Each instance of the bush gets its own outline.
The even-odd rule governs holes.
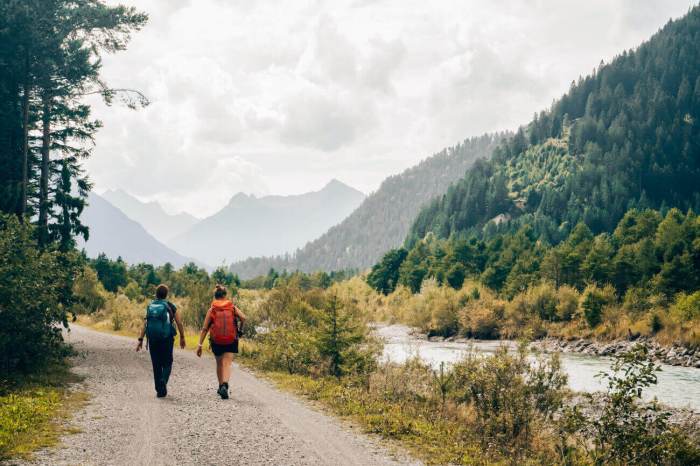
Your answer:
[[[202,327],[206,314],[210,308],[213,297],[213,289],[207,284],[195,282],[185,285],[187,300],[183,308],[182,316],[184,325],[190,328],[197,329]]]
[[[283,370],[291,374],[311,374],[313,370],[319,375],[327,370],[319,366],[320,356],[308,330],[299,325],[294,326],[277,328],[259,337],[260,346],[259,351],[259,361],[263,368],[270,370]]]
[[[417,357],[408,360],[402,364],[395,364],[391,363],[383,364],[371,375],[370,384],[372,392],[379,394],[385,399],[391,401],[403,401],[424,402],[430,399],[433,394],[432,373],[431,367]]]
[[[479,298],[475,299],[470,298],[476,294],[471,294],[460,315],[460,323],[462,327],[462,333],[466,336],[471,338],[486,339],[495,339],[501,336],[501,327],[505,314],[506,306],[505,302],[495,297],[491,292],[484,288],[479,292],[477,287],[473,289],[477,291]]]
[[[106,302],[107,293],[102,284],[98,279],[95,270],[88,266],[84,266],[74,281],[73,288],[73,293],[74,303],[71,309],[74,314],[91,314],[103,308]]]
[[[328,290],[314,289],[303,292],[297,288],[285,286],[272,290],[260,307],[264,312],[259,317],[260,325],[267,328],[267,332],[257,336],[259,347],[259,362],[266,369],[283,370],[291,374],[296,373],[319,376],[358,376],[366,383],[369,376],[376,366],[376,358],[380,350],[378,343],[370,336],[366,320],[360,309],[354,302],[340,298],[334,286]]]
[[[607,392],[599,400],[593,395],[587,395],[590,405],[587,410],[568,409],[563,420],[583,437],[580,444],[588,447],[588,453],[594,464],[628,464],[647,465],[670,464],[698,464],[700,460],[700,447],[692,442],[689,436],[695,428],[683,432],[670,423],[671,413],[660,406],[655,400],[649,403],[642,401],[643,390],[657,383],[656,373],[660,368],[651,360],[647,346],[637,345],[629,351],[617,356],[610,373],[600,373],[600,377],[607,381]]]
[[[525,345],[515,352],[511,352],[504,345],[492,356],[470,355],[463,361],[455,365],[454,370],[455,375],[453,397],[456,402],[466,404],[473,410],[475,417],[475,431],[479,433],[482,448],[486,451],[514,459],[522,457],[534,449],[535,432],[544,429],[562,405],[567,377],[562,371],[557,355],[548,359],[538,358],[536,364],[531,364]]]
[[[101,314],[109,318],[111,325],[111,329],[115,331],[120,331],[124,330],[133,333],[139,332],[143,325],[146,309],[146,302],[136,302],[132,301],[124,294],[110,295]]]
[[[74,277],[79,269],[79,259],[77,254],[39,250],[35,242],[33,228],[18,221],[16,217],[4,215],[0,217],[0,373],[31,372],[40,368],[46,363],[65,354],[60,324],[67,328],[67,311],[70,304],[70,294]]]
[[[122,291],[125,296],[128,297],[131,301],[135,301],[140,300],[144,298],[141,287],[134,281],[130,281],[127,285]]]
[[[599,325],[602,321],[603,310],[605,306],[613,303],[615,299],[615,294],[614,290],[611,286],[607,286],[604,288],[600,288],[595,285],[590,285],[583,291],[581,306],[585,320],[592,329]]]
[[[700,291],[697,291],[691,294],[681,293],[675,296],[675,301],[670,310],[672,315],[681,322],[691,321],[696,319],[700,319]]]

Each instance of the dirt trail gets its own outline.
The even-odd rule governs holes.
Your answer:
[[[155,399],[148,352],[134,353],[134,340],[106,334],[75,326],[67,338],[80,353],[75,362],[75,371],[85,376],[84,389],[93,396],[88,406],[76,415],[73,422],[83,432],[66,437],[63,447],[40,452],[35,457],[34,464],[89,465],[169,465],[173,464],[224,465],[378,465],[415,464],[404,458],[397,458],[373,440],[351,429],[340,422],[311,408],[296,398],[280,391],[235,365],[231,385],[231,400],[224,401],[215,396],[217,386],[212,357],[196,358],[192,351],[177,351],[167,399]]]

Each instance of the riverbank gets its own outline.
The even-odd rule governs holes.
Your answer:
[[[618,340],[609,342],[584,339],[568,340],[550,337],[533,343],[533,347],[549,352],[565,352],[596,356],[611,357],[627,352],[636,344],[646,344],[649,348],[649,353],[656,362],[672,366],[694,368],[700,369],[700,348],[690,348],[680,345],[664,346],[647,337],[641,337],[635,340]]]
[[[416,357],[438,370],[441,363],[452,365],[462,360],[471,353],[482,353],[493,354],[505,343],[512,351],[517,348],[518,342],[510,340],[481,340],[428,338],[405,326],[399,325],[375,327],[375,333],[385,341],[383,360],[401,363]],[[644,398],[649,401],[656,398],[662,403],[674,409],[688,409],[700,414],[700,370],[690,367],[673,366],[660,363],[661,371],[656,372],[658,383],[646,389]],[[614,357],[565,351],[557,352],[563,368],[567,375],[569,388],[575,392],[587,393],[607,391],[607,383],[597,375],[609,372],[614,361]],[[535,345],[532,349],[542,350]]]
[[[649,337],[644,336],[631,340],[622,340],[604,341],[584,338],[570,339],[555,337],[546,337],[542,339],[533,341],[530,345],[533,349],[541,350],[549,353],[562,352],[604,357],[612,357],[627,352],[637,344],[641,343],[648,346],[653,360],[659,363],[677,367],[700,368],[700,348],[693,348],[676,344],[670,346],[661,344]],[[442,342],[468,344],[479,341],[485,341],[453,336],[451,337],[431,336],[412,328],[411,336],[416,339],[434,342]],[[511,342],[511,340],[486,340],[496,342]]]

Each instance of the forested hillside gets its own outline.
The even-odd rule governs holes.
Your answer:
[[[264,275],[272,268],[279,270],[298,270],[309,272],[320,270],[330,271],[367,268],[379,259],[383,253],[401,244],[421,207],[445,190],[453,182],[460,178],[476,159],[489,156],[506,133],[470,138],[427,159],[400,174],[387,178],[376,192],[372,193],[347,219],[290,256],[254,258],[233,265],[232,270],[243,278]]]
[[[411,229],[407,244],[413,244],[431,231],[441,238],[479,231],[489,220],[500,214],[518,219],[515,223],[532,225],[537,235],[548,242],[557,242],[565,238],[578,222],[583,221],[596,233],[611,231],[629,208],[699,208],[698,182],[700,170],[700,10],[697,6],[686,17],[669,23],[658,33],[636,50],[625,52],[607,65],[602,65],[591,75],[572,84],[569,92],[498,148],[490,161],[480,163],[442,197],[422,212]]]
[[[459,290],[474,286],[469,302],[439,316],[424,316],[422,327],[447,334],[458,333],[482,338],[588,332],[609,337],[656,334],[665,328],[677,338],[696,344],[700,301],[700,195],[700,7],[694,7],[685,18],[671,22],[638,49],[623,53],[608,65],[601,65],[592,75],[573,83],[569,92],[497,148],[492,159],[479,162],[441,197],[420,213],[406,241],[406,247],[392,250],[373,268],[366,281],[385,295],[401,289],[421,294],[427,280]]]

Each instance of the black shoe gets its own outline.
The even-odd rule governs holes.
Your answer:
[[[219,394],[222,399],[224,399],[224,400],[229,398],[228,389],[228,384],[225,383],[220,386],[217,393]]]
[[[157,392],[157,398],[163,398],[167,396],[167,388],[164,386],[159,390]]]

